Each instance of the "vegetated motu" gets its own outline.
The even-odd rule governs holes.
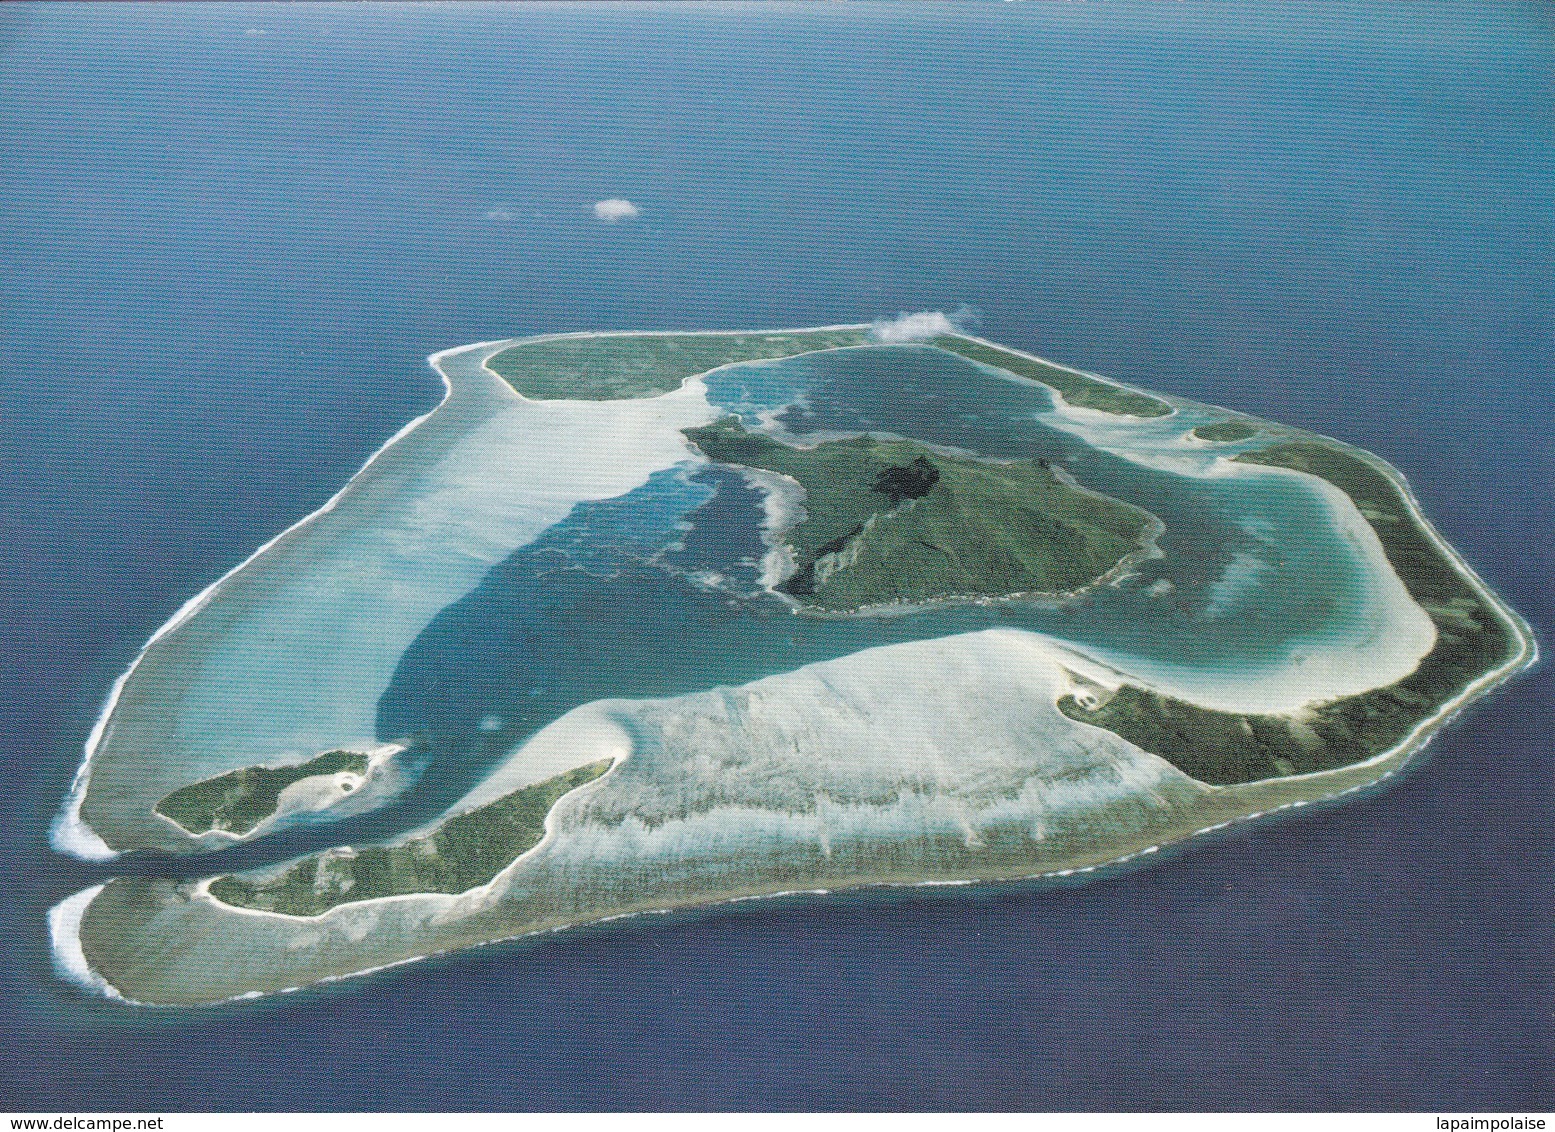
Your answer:
[[[821,350],[872,344],[868,330],[862,327],[794,332],[710,334],[635,334],[558,337],[519,343],[494,355],[486,364],[522,395],[535,400],[558,399],[602,400],[646,397],[672,391],[688,378],[731,363],[786,357]]]
[[[1240,461],[1303,471],[1331,482],[1351,498],[1377,534],[1387,557],[1413,599],[1428,613],[1437,630],[1437,641],[1412,674],[1391,685],[1314,707],[1299,718],[1215,712],[1127,684],[1098,708],[1087,710],[1071,696],[1060,701],[1059,708],[1071,718],[1104,728],[1169,761],[1192,776],[1212,784],[1231,784],[1354,764],[1395,747],[1422,720],[1472,682],[1505,662],[1515,644],[1503,623],[1416,522],[1398,486],[1369,461],[1332,445],[1292,441],[1235,457]]]
[[[181,788],[156,803],[155,810],[195,836],[218,829],[237,835],[247,834],[276,812],[281,792],[288,786],[307,778],[347,772],[364,776],[370,761],[364,753],[334,749],[301,764],[278,767],[255,766],[240,769]]]
[[[967,358],[1044,384],[1058,391],[1069,405],[1115,414],[1149,418],[1167,415],[1173,410],[1169,404],[1161,399],[1127,389],[1073,370],[1063,368],[986,343],[956,335],[941,335],[930,340],[931,345]]]
[[[780,473],[797,481],[805,492],[805,518],[783,534],[795,554],[796,570],[780,587],[804,604],[830,611],[847,611],[889,603],[918,602],[943,598],[1068,593],[1090,586],[1142,549],[1158,521],[1141,508],[1073,486],[1042,460],[995,461],[947,457],[917,443],[860,436],[801,449],[747,430],[733,417],[684,432],[711,460]]]
[[[1248,422],[1236,420],[1227,420],[1198,426],[1191,431],[1193,436],[1202,440],[1217,442],[1235,442],[1250,438],[1258,433],[1259,429]]]
[[[299,916],[313,916],[345,903],[413,893],[460,893],[483,885],[543,839],[546,816],[562,796],[604,774],[612,763],[603,759],[511,793],[485,806],[450,818],[429,834],[394,846],[371,846],[352,853],[330,851],[306,858],[267,882],[255,883],[228,876],[212,881],[208,890],[214,898],[232,905]]]
[[[575,399],[599,400],[650,397],[677,389],[686,379],[726,365],[839,348],[881,345],[865,326],[796,331],[725,333],[638,333],[562,336],[520,342],[495,354],[485,364],[530,400]],[[1121,415],[1152,417],[1170,414],[1171,406],[1161,399],[960,335],[944,334],[929,340],[932,346],[1049,386],[1071,405]]]

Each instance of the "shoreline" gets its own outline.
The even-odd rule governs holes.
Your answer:
[[[1060,390],[1040,380],[1006,370],[1001,371],[1019,381],[1039,385],[1049,390],[1053,398],[1062,409],[1074,413],[1095,414],[1099,417],[1116,421],[1139,423],[1157,421],[1168,421],[1177,416],[1183,399],[1174,396],[1130,385],[1107,376],[1096,374],[1050,360],[1022,349],[991,341],[957,329],[952,335],[993,349],[1017,355],[1060,371],[1110,386],[1119,390],[1158,401],[1167,405],[1168,413],[1147,417],[1088,408],[1070,403]],[[889,344],[902,345],[923,345],[938,349],[928,339]],[[975,363],[996,368],[992,363]]]
[[[56,972],[60,978],[85,990],[133,1005],[148,1005],[128,999],[91,967],[85,957],[79,933],[81,921],[87,908],[106,887],[108,881],[68,896],[49,909],[46,917],[50,940],[51,958]]]

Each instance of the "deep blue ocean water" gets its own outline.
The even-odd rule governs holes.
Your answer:
[[[424,355],[459,342],[557,330],[808,325],[967,305],[987,337],[1121,378],[1359,442],[1401,467],[1447,538],[1549,639],[1555,461],[1547,406],[1555,364],[1555,25],[1546,6],[970,5],[937,7],[627,7],[9,6],[0,13],[0,603],[0,756],[7,786],[0,796],[0,1107],[48,1109],[748,1107],[987,1108],[1545,1108],[1555,1106],[1554,706],[1547,667],[1498,692],[1437,739],[1411,773],[1349,804],[1228,831],[1087,883],[786,900],[634,921],[469,952],[253,1005],[191,1012],[136,1011],[88,998],[52,977],[44,909],[101,874],[50,852],[45,834],[108,684],[182,601],[332,494],[381,441],[439,395]],[[642,207],[638,221],[604,226],[588,208],[616,195]]]

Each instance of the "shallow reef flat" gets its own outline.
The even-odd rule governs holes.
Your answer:
[[[1027,633],[994,632],[878,649],[757,682],[669,701],[599,702],[560,720],[531,744],[571,750],[581,764],[613,760],[611,773],[563,799],[550,813],[548,838],[492,882],[459,895],[425,895],[340,903],[318,917],[277,916],[223,903],[208,883],[115,880],[91,903],[79,927],[83,957],[118,992],[139,1002],[192,1003],[276,990],[486,940],[639,911],[799,889],[1015,876],[1102,861],[1140,850],[1235,813],[1215,791],[1104,732],[1076,728],[1052,706],[1069,684],[1056,649]]]
[[[564,517],[578,501],[619,496],[687,457],[681,430],[715,415],[695,386],[647,402],[526,402],[480,363],[505,342],[448,352],[437,359],[449,392],[436,410],[390,441],[331,503],[286,532],[194,600],[155,635],[117,686],[94,731],[72,801],[56,826],[56,846],[89,857],[148,847],[186,853],[216,844],[220,835],[196,837],[154,814],[156,804],[185,786],[248,766],[300,764],[336,749],[361,750],[377,744],[376,707],[402,654],[438,611],[470,591],[493,565]],[[391,769],[379,789],[358,794],[343,805],[358,807],[384,801],[397,780]]]
[[[389,769],[326,805],[278,805],[288,789],[360,768],[318,762],[408,737],[376,734],[372,716],[400,658],[440,612],[475,589],[516,585],[495,566],[527,544],[533,603],[553,592],[626,594],[624,578],[654,578],[652,594],[694,593],[710,612],[696,640],[676,640],[665,619],[633,628],[672,666],[706,653],[694,692],[581,694],[539,717],[441,817],[396,834],[196,880],[123,877],[64,902],[52,918],[57,959],[71,977],[134,1002],[186,1005],[271,993],[472,945],[626,915],[797,891],[1005,880],[1091,870],[1230,823],[1360,789],[1394,773],[1454,713],[1534,658],[1532,634],[1426,523],[1401,477],[1376,457],[1328,439],[1133,389],[964,336],[938,334],[927,345],[976,364],[964,377],[1031,388],[1009,421],[1040,421],[1065,442],[1049,458],[995,459],[862,426],[795,434],[827,387],[782,385],[815,350],[871,356],[869,327],[728,334],[572,335],[463,348],[434,357],[451,390],[441,407],[384,449],[326,511],[299,525],[195,602],[149,644],[106,707],[62,825],[61,844],[194,851],[248,833],[262,850],[281,807],[292,821],[323,822],[380,805],[405,785]],[[1180,576],[1210,573],[1209,602],[1255,610],[1261,577],[1236,547],[1200,551],[1145,509],[1096,489],[1083,471],[1126,466],[1150,469],[1151,491],[1268,486],[1260,500],[1300,499],[1331,528],[1324,576],[1354,580],[1343,600],[1313,604],[1312,624],[1281,626],[1289,641],[1227,660],[1153,656],[1124,641],[1083,644],[1019,620],[1047,600],[1056,627],[1095,608],[1171,611],[1172,583],[1134,576],[1147,559],[1202,553]],[[724,578],[746,566],[716,558],[694,510],[717,492],[694,480],[709,459],[739,470],[766,496],[764,590],[747,593]],[[559,612],[517,650],[538,695],[553,671],[598,674],[611,642],[590,638],[588,617]],[[355,630],[368,638],[328,655],[339,670],[302,669],[223,730],[220,714],[237,678],[275,673],[315,644]],[[783,661],[809,622],[843,628],[809,660]],[[872,618],[899,635],[880,645],[856,631]],[[546,670],[545,648],[577,651],[577,662]],[[356,589],[341,581],[348,561],[368,579]],[[719,669],[719,639],[743,655]],[[743,365],[744,384],[708,380]],[[1248,514],[1249,546],[1268,523]],[[479,729],[509,726],[495,707]]]

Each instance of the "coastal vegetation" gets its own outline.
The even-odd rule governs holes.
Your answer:
[[[240,836],[248,833],[276,812],[280,794],[286,787],[307,778],[345,773],[365,776],[369,763],[368,755],[353,751],[334,749],[304,763],[278,767],[252,766],[201,781],[174,792],[156,803],[154,810],[194,836],[213,831],[222,831]]]
[[[946,351],[1039,382],[1056,390],[1068,404],[1114,414],[1148,418],[1167,415],[1173,410],[1164,400],[1130,390],[1076,371],[1056,366],[986,343],[956,335],[940,335],[930,340],[929,344]]]
[[[522,342],[496,354],[485,363],[522,395],[533,400],[564,399],[606,400],[655,396],[678,388],[684,380],[724,365],[753,360],[775,359],[828,349],[868,345],[872,341],[867,328],[842,328],[793,332],[708,334],[635,334],[558,337]]]
[[[1192,430],[1192,435],[1198,439],[1216,442],[1234,442],[1248,439],[1257,434],[1259,428],[1247,422],[1238,420],[1227,420],[1198,426]]]
[[[217,900],[236,906],[299,916],[315,916],[344,903],[415,893],[460,893],[484,884],[545,837],[545,819],[560,797],[606,773],[611,764],[608,759],[588,764],[506,795],[489,804],[448,819],[430,833],[393,846],[371,846],[356,850],[333,850],[303,859],[271,880],[256,882],[226,875],[211,882],[209,892]]]
[[[732,416],[685,433],[711,460],[778,473],[797,482],[805,491],[804,518],[782,534],[794,554],[795,570],[779,587],[803,604],[829,611],[851,611],[870,606],[947,598],[1070,593],[1093,584],[1142,551],[1158,520],[1139,508],[1079,487],[1043,460],[993,461],[948,457],[917,443],[860,436],[802,449],[747,430]]]
[[[1315,706],[1296,716],[1244,715],[1212,711],[1127,684],[1092,710],[1069,695],[1058,706],[1070,718],[1102,727],[1167,760],[1201,781],[1221,785],[1335,768],[1359,762],[1397,746],[1421,722],[1472,683],[1504,662],[1516,644],[1502,619],[1420,525],[1396,482],[1368,460],[1333,445],[1299,440],[1236,456],[1239,461],[1302,471],[1329,481],[1349,496],[1377,534],[1390,564],[1437,629],[1436,644],[1410,675],[1388,686]]]

